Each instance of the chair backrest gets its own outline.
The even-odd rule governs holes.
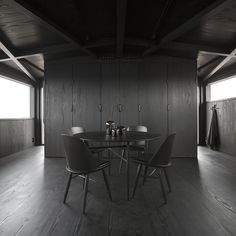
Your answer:
[[[147,127],[145,126],[129,126],[127,129],[127,131],[136,131],[143,132],[147,132]]]
[[[150,160],[149,164],[152,165],[168,165],[168,164],[170,161],[173,145],[176,133],[173,133],[169,135],[160,147],[158,151],[154,154],[152,159]]]
[[[85,128],[81,127],[72,127],[68,130],[68,134],[73,136],[74,135],[80,133],[84,133],[85,132]]]
[[[86,144],[81,140],[77,137],[71,136],[70,135],[62,134],[63,139],[67,165],[68,169],[72,171],[73,172],[79,173],[84,172],[88,172],[96,169],[99,165],[97,158],[94,158],[91,153]]]
[[[129,126],[127,129],[127,131],[133,131],[144,132],[148,132],[147,127],[145,126]],[[135,142],[131,142],[130,145],[133,146],[146,146],[147,143],[144,141],[137,141]]]

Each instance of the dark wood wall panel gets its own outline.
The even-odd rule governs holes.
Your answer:
[[[64,156],[64,150],[61,135],[61,133],[65,133],[72,125],[72,65],[64,63],[53,63],[46,67],[45,78],[45,95],[46,93],[45,102],[45,134],[46,156]]]
[[[101,66],[101,94],[102,114],[102,120],[101,118],[102,124],[102,129],[105,130],[105,122],[108,120],[113,120],[116,122],[120,121],[119,120],[119,106],[118,108],[119,100],[119,65],[116,63],[102,63]]]
[[[100,81],[101,68],[98,63],[75,63],[73,66],[73,119],[72,126],[80,126],[85,127],[87,131],[101,130],[101,114],[100,109],[101,100],[100,96],[101,92],[101,85]]]
[[[72,126],[82,126],[88,130],[105,130],[105,122],[108,120],[113,120],[118,124],[127,126],[140,124],[147,126],[149,131],[154,132],[159,132],[162,138],[150,145],[151,151],[155,150],[171,131],[177,131],[176,143],[174,149],[174,156],[196,157],[197,153],[196,116],[196,63],[191,61],[181,60],[167,61],[101,61],[85,62],[70,59],[63,62],[53,62],[46,64],[46,144],[46,156],[59,156],[63,155],[63,146],[60,134]]]
[[[224,152],[235,156],[236,154],[236,98],[232,99],[226,100],[211,102],[207,102],[207,113],[206,111],[207,119],[207,134],[208,136],[209,129],[212,113],[211,107],[214,105],[217,105],[218,125],[219,129],[220,141],[219,150]]]
[[[140,124],[148,126],[148,131],[152,132],[156,132],[161,134],[161,139],[149,144],[151,151],[153,151],[158,148],[159,144],[166,138],[167,132],[167,88],[166,84],[167,76],[167,64],[161,63],[147,62],[140,65],[139,72],[139,102],[141,106],[141,110],[139,114]]]
[[[184,62],[178,63],[169,63],[168,68],[168,101],[169,107],[168,111],[169,127],[169,133],[176,131],[177,133],[175,142],[174,147],[173,155],[176,156],[196,157],[197,151],[197,125],[196,121],[197,117],[197,98],[196,94],[197,90],[196,81],[196,63],[194,62],[182,63]]]
[[[119,74],[120,82],[120,96],[119,103],[121,107],[120,108],[120,118],[119,123],[122,125],[127,126],[125,127],[132,125],[138,125],[138,64],[136,63],[120,63],[120,70]]]
[[[0,157],[2,157],[22,150],[29,147],[34,146],[34,142],[32,142],[34,137],[34,119],[18,119],[16,120],[0,120]]]

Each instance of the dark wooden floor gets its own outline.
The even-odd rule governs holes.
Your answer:
[[[96,174],[92,177],[96,182],[90,181],[87,208],[87,215],[81,216],[81,195],[82,187],[80,178],[74,179],[68,197],[68,204],[62,205],[63,192],[66,182],[65,159],[43,159],[43,147],[35,147],[7,157],[0,160],[0,236],[20,235],[24,236],[73,235],[103,236],[108,235],[141,236],[172,235],[189,236],[193,235],[208,236],[236,235],[236,158],[231,156],[211,151],[205,148],[200,148],[198,160],[183,158],[173,160],[173,166],[170,172],[174,191],[168,195],[168,205],[163,205],[159,183],[157,179],[149,179],[144,187],[138,186],[136,198],[126,202],[124,169],[121,176],[118,175],[118,161],[113,159],[110,181],[114,202],[109,202],[101,174]],[[134,176],[135,169],[132,170]]]

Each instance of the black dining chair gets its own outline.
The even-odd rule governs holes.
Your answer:
[[[102,171],[103,176],[108,193],[110,199],[112,202],[112,197],[107,177],[104,169],[110,166],[110,162],[106,161],[100,161],[93,157],[91,152],[85,143],[77,137],[75,137],[68,135],[62,134],[63,139],[66,158],[66,169],[69,173],[68,181],[66,187],[63,202],[65,204],[66,200],[73,175],[79,175],[84,176],[84,182],[83,184],[84,188],[83,201],[83,205],[82,210],[85,215],[86,202],[89,180],[89,176],[90,174],[98,171]]]
[[[136,142],[131,142],[129,145],[129,151],[135,151],[139,153],[140,155],[140,151],[142,153],[147,150],[148,146],[148,143],[145,141],[134,141]],[[127,132],[133,131],[140,132],[148,132],[148,130],[146,126],[144,126],[138,125],[140,126],[130,126],[127,128]],[[120,157],[119,173],[120,173],[122,168],[124,160],[126,162],[125,156],[125,152],[126,148],[123,148],[122,150],[121,159]]]
[[[86,129],[82,127],[77,126],[73,126],[75,127],[70,127],[72,128],[68,129],[68,134],[72,136],[77,135],[81,133],[87,132],[86,131]],[[88,142],[85,142],[85,145],[86,143],[93,154],[97,154],[98,156],[99,159],[101,154],[105,149],[106,148],[99,146],[90,146]]]
[[[137,173],[134,186],[132,197],[134,197],[142,168],[144,165],[145,169],[144,174],[144,179],[143,183],[144,183],[147,176],[147,171],[149,167],[151,167],[155,168],[155,172],[156,172],[160,180],[160,184],[165,204],[167,203],[167,199],[163,182],[162,178],[162,174],[164,171],[164,173],[169,190],[171,193],[171,186],[168,174],[167,172],[167,168],[171,166],[171,162],[170,162],[173,145],[176,133],[173,133],[168,136],[164,142],[160,147],[158,151],[154,154],[143,153],[135,159],[133,161],[138,164]]]

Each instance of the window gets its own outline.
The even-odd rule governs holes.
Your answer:
[[[24,84],[20,83],[4,78],[0,76],[0,117],[1,119],[24,118],[30,118],[31,114],[30,110],[31,104],[30,99],[31,91],[32,87]]]
[[[232,78],[218,82],[208,85],[210,86],[210,101],[221,100],[236,97],[236,77],[232,77]]]

